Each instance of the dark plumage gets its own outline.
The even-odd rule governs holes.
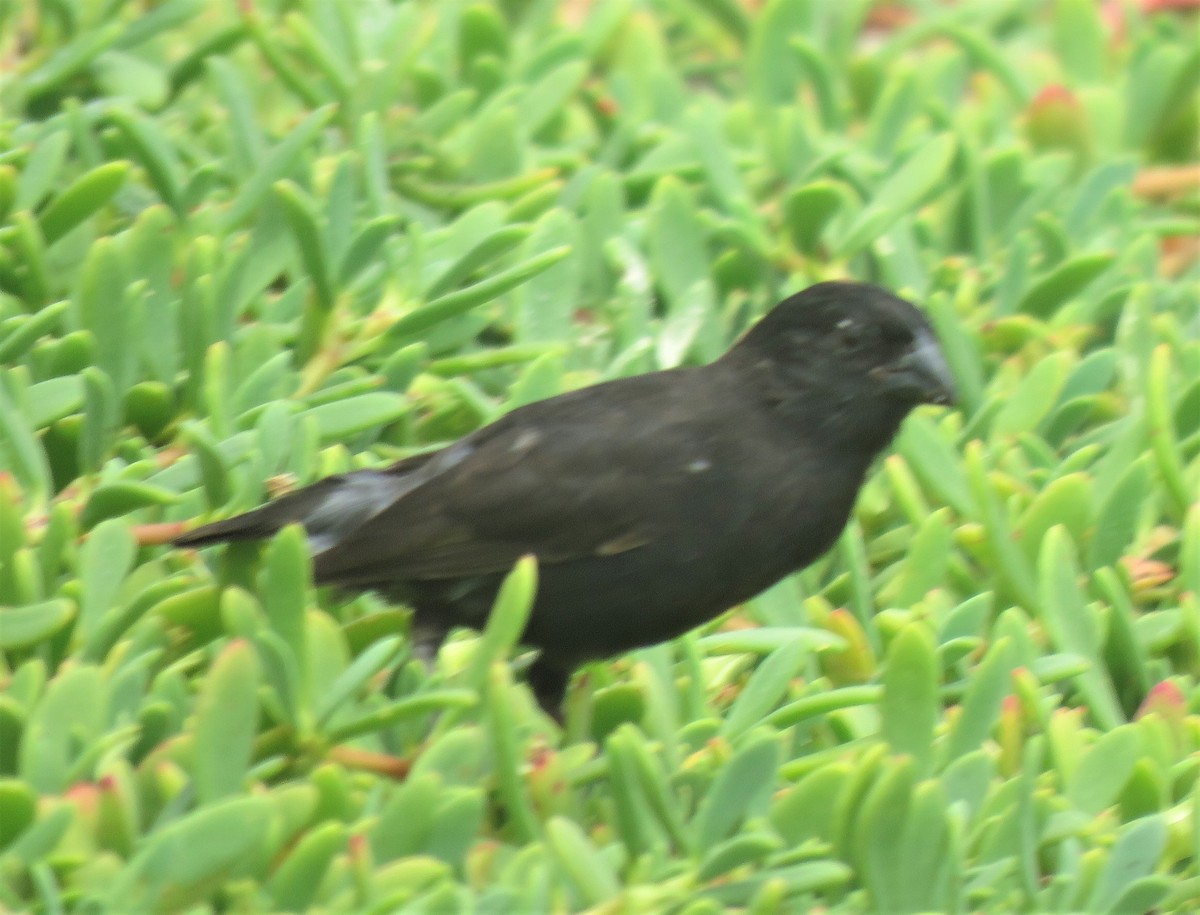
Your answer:
[[[290,522],[302,522],[309,535],[317,583],[381,592],[415,608],[414,634],[433,646],[454,626],[482,626],[502,578],[518,558],[530,552],[539,559],[539,590],[522,642],[541,650],[529,676],[541,704],[556,711],[571,672],[581,663],[675,637],[758,593],[817,558],[835,542],[849,515],[866,472],[913,406],[952,401],[954,387],[931,327],[915,307],[877,286],[823,282],[781,302],[721,358],[709,365],[674,369],[606,382],[519,408],[450,446],[387,467],[330,477],[251,512],[197,528],[174,541],[180,547],[268,537]]]

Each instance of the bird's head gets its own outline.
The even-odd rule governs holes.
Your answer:
[[[815,285],[782,301],[743,337],[726,357],[737,362],[754,364],[780,407],[799,416],[815,409],[835,422],[852,415],[858,425],[877,421],[892,428],[879,430],[889,438],[905,415],[918,404],[952,404],[956,397],[954,381],[932,327],[922,313],[910,303],[877,286],[862,283],[828,282]]]

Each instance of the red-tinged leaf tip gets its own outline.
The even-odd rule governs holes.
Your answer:
[[[528,758],[529,765],[535,770],[543,769],[549,765],[555,755],[553,750],[544,744],[540,744],[531,748]]]
[[[1170,680],[1164,680],[1154,685],[1150,690],[1134,716],[1136,721],[1149,713],[1155,712],[1167,718],[1174,719],[1180,718],[1187,710],[1187,698],[1177,684]]]
[[[912,23],[916,18],[917,14],[903,4],[887,2],[873,5],[869,11],[864,23],[864,31],[871,33],[890,34]]]
[[[187,522],[167,522],[153,524],[135,525],[131,530],[136,543],[140,546],[154,546],[167,544],[185,532],[189,526]]]
[[[715,698],[715,703],[719,706],[726,706],[732,703],[741,692],[741,686],[737,684],[726,684],[720,689]]]
[[[1175,577],[1175,569],[1166,563],[1158,560],[1135,557],[1126,557],[1121,560],[1130,575],[1134,592],[1143,593],[1168,583]]]
[[[1065,148],[1080,152],[1085,151],[1088,140],[1089,128],[1087,116],[1076,95],[1068,88],[1060,84],[1052,84],[1041,89],[1028,107],[1026,125],[1028,138],[1033,145],[1040,148]]]
[[[620,113],[620,105],[612,96],[604,95],[596,98],[595,103],[596,108],[599,113],[606,117],[614,117]]]
[[[404,780],[411,770],[412,762],[408,759],[341,746],[328,751],[330,759],[348,768],[368,772],[397,780]]]
[[[1179,197],[1191,194],[1200,186],[1200,165],[1187,164],[1150,167],[1139,171],[1133,182],[1132,189],[1136,195],[1155,199]],[[1170,238],[1195,239],[1194,234],[1179,236],[1166,236]]]
[[[78,808],[83,814],[93,814],[96,810],[99,798],[99,790],[96,784],[89,782],[81,782],[71,786],[64,792],[64,798]]]
[[[757,628],[757,625],[739,612],[729,617],[720,624],[719,628],[721,632],[743,631]]]
[[[1142,0],[1141,7],[1143,13],[1150,14],[1163,12],[1182,13],[1200,11],[1200,0]]]
[[[1070,89],[1060,84],[1052,84],[1041,89],[1031,104],[1031,108],[1043,108],[1055,105],[1065,105],[1076,108],[1079,104],[1078,99]]]
[[[1160,243],[1160,253],[1159,268],[1162,275],[1168,278],[1178,277],[1200,259],[1200,236],[1192,235],[1165,236]],[[1198,175],[1196,184],[1200,186],[1200,169],[1197,169]]]

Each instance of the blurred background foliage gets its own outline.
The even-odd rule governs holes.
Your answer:
[[[0,907],[13,911],[643,912],[1188,911],[1200,905],[1200,98],[1200,14],[1189,0],[908,0],[567,0],[563,2],[0,0]],[[696,634],[588,669],[570,698],[565,731],[542,717],[513,673],[525,661],[512,643],[536,578],[532,566],[515,569],[486,634],[458,633],[430,671],[409,656],[404,609],[310,590],[303,538],[287,531],[265,548],[186,554],[157,545],[176,522],[248,509],[275,489],[437,446],[517,405],[598,380],[712,358],[779,298],[814,281],[843,277],[882,283],[922,304],[938,328],[963,395],[959,409],[915,414],[864,491],[854,521],[829,557]]]

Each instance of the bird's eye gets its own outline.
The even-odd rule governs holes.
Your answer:
[[[848,351],[857,349],[862,344],[864,336],[862,327],[850,321],[843,321],[838,324],[837,329],[837,336],[838,342],[841,348]]]

